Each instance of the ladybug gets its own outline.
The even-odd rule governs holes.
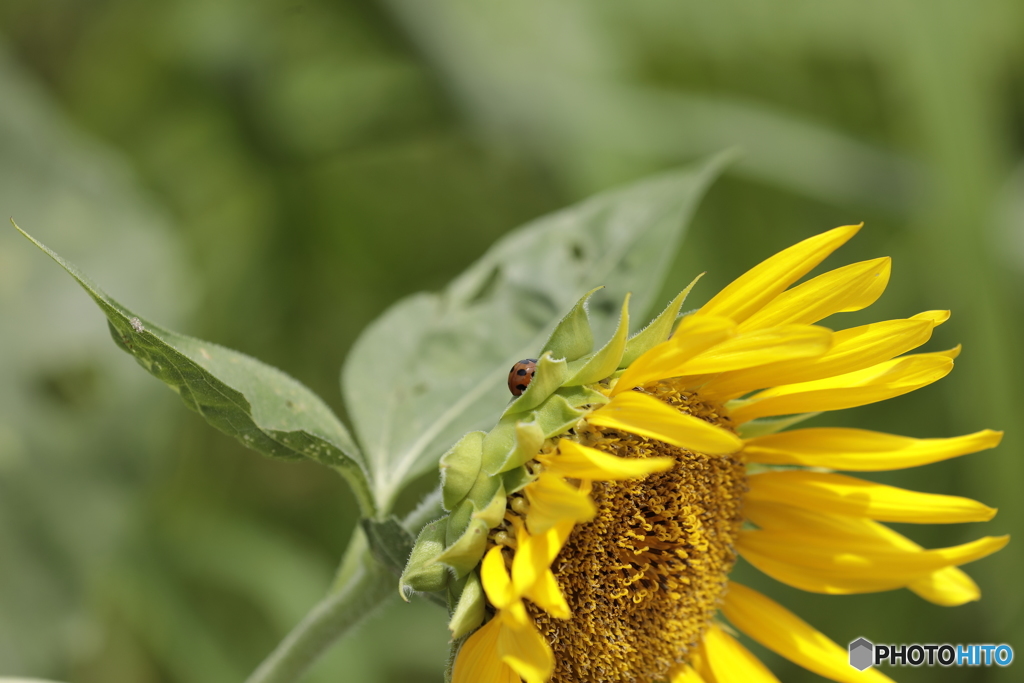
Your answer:
[[[508,387],[513,396],[518,397],[525,391],[532,380],[536,371],[537,359],[524,359],[517,362],[511,369],[508,376]]]

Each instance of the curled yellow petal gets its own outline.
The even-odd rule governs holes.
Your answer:
[[[738,545],[741,554],[760,570],[782,582],[807,591],[834,594],[864,593],[906,587],[927,599],[940,604],[960,604],[977,598],[977,588],[969,578],[952,566],[977,559],[1005,547],[1006,537],[980,539],[972,544],[929,551],[882,524],[865,518],[803,509],[785,504],[751,499],[745,507],[746,516],[770,535],[751,538],[744,534]]]
[[[492,605],[499,609],[505,609],[518,599],[514,592],[511,579],[506,569],[501,546],[495,546],[486,553],[481,565],[481,581],[488,599]]]
[[[675,464],[675,459],[668,457],[634,458],[624,458],[582,445],[565,439],[559,441],[558,454],[541,456],[537,458],[545,465],[545,470],[565,477],[603,481],[636,479],[645,477],[650,474],[670,470]]]
[[[968,498],[916,492],[838,474],[795,470],[762,473],[751,476],[748,480],[749,489],[745,500],[763,500],[779,502],[807,509],[859,516],[881,521],[919,523],[952,523],[986,521],[995,516],[996,510]]]
[[[520,624],[504,620],[504,613],[499,613],[498,619],[502,619],[502,626],[498,631],[498,651],[502,662],[511,668],[527,683],[547,683],[554,669],[554,658],[550,647],[531,621],[525,624]]]
[[[874,303],[885,290],[891,271],[891,258],[885,257],[848,265],[825,273],[782,293],[741,324],[740,330],[756,329],[788,324],[813,323],[835,313],[860,310]]]
[[[767,574],[774,575],[760,565],[762,559],[799,570],[801,574],[809,573],[835,581],[839,585],[855,586],[870,582],[892,589],[904,587],[913,581],[945,567],[962,565],[985,557],[1005,547],[1009,537],[985,537],[965,544],[931,550],[903,550],[861,539],[803,533],[760,530],[755,531],[745,530],[740,533],[737,547],[743,557]],[[877,587],[869,590],[885,590]]]
[[[751,652],[718,626],[713,623],[704,634],[703,647],[708,666],[712,672],[716,683],[779,683],[778,679]]]
[[[451,683],[521,683],[520,677],[509,666],[502,662],[498,654],[498,641],[501,624],[499,619],[495,618],[474,632],[461,647],[455,660]]]
[[[696,315],[725,317],[741,323],[765,306],[794,282],[805,275],[857,232],[862,225],[840,227],[807,239],[772,256],[751,269],[728,285],[699,310]]]
[[[847,650],[842,648],[798,617],[767,597],[743,585],[731,581],[722,606],[722,612],[736,628],[764,646],[791,661],[828,679],[842,683],[893,683],[889,678],[876,669],[868,669],[862,672],[850,667]]]
[[[615,397],[608,403],[587,416],[587,421],[595,425],[616,429],[659,440],[683,448],[710,454],[724,454],[736,452],[742,445],[742,440],[731,432],[690,415],[684,414],[652,396],[636,392],[625,392]]]
[[[820,380],[786,385],[765,390],[744,401],[735,402],[730,408],[730,416],[738,423],[761,417],[809,412],[817,412],[849,408],[876,402],[905,394],[941,379],[952,370],[953,360],[944,353],[914,355],[890,360],[862,370]]]
[[[919,466],[996,447],[1002,438],[1002,432],[985,430],[962,436],[949,438],[919,439],[866,430],[845,428],[811,428],[785,432],[747,439],[742,456],[749,462],[780,465],[801,465],[851,471],[885,471]]]
[[[557,474],[544,472],[538,479],[526,486],[524,492],[529,505],[527,513],[527,526],[531,534],[538,535],[543,534],[563,522],[583,523],[592,519],[596,513],[596,508],[588,493],[573,485],[566,482]]]
[[[552,563],[560,551],[569,534],[562,529],[554,527],[544,533],[533,535],[521,527],[517,535],[517,546],[512,565],[512,581],[516,594],[529,598],[554,617],[562,619],[568,618],[571,612],[550,569]],[[573,523],[568,522],[570,531]]]

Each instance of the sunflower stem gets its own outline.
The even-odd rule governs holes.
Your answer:
[[[358,557],[347,553],[338,578],[344,581],[340,584],[336,583],[331,592],[309,612],[306,616],[279,644],[248,679],[246,683],[294,683],[342,636],[359,623],[389,598],[397,595],[395,577],[370,556],[367,545],[363,539]],[[353,537],[353,547],[363,535],[357,530]]]
[[[330,591],[278,645],[246,681],[246,683],[295,683],[337,641],[387,600],[398,595],[397,578],[372,556],[367,539],[357,524],[343,557]],[[441,513],[440,492],[436,491],[429,496],[403,521],[403,525],[415,536],[422,527]]]

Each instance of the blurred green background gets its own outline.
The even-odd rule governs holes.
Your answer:
[[[695,305],[750,265],[799,239],[838,225],[868,222],[840,262],[889,254],[896,260],[890,290],[870,311],[844,317],[844,325],[947,307],[955,312],[929,348],[965,343],[954,375],[915,394],[816,421],[943,437],[989,427],[1009,430],[1000,449],[876,479],[920,490],[969,495],[1001,509],[992,524],[900,529],[927,546],[950,545],[985,534],[1017,533],[1009,548],[968,568],[986,594],[982,602],[953,609],[932,606],[906,591],[866,596],[829,597],[799,593],[739,567],[741,577],[782,601],[842,644],[862,635],[876,642],[1008,642],[1024,655],[1024,484],[1020,347],[1024,267],[1024,3],[1011,0],[769,1],[576,0],[475,3],[464,0],[166,0],[6,0],[0,4],[0,210],[85,269],[113,296],[171,327],[245,351],[298,377],[341,413],[337,371],[359,331],[398,297],[447,282],[511,227],[601,189],[737,144],[745,152],[699,210],[665,290],[665,299],[704,269]],[[104,321],[73,282],[11,229],[0,236],[0,672],[86,683],[216,683],[242,680],[324,592],[355,520],[355,505],[340,479],[314,464],[284,464],[256,456],[212,429],[110,343]],[[443,613],[430,605],[393,603],[318,664],[308,681],[439,682],[446,648]],[[1020,681],[1019,664],[1010,668],[895,671],[899,681]],[[754,646],[784,681],[821,680]]]

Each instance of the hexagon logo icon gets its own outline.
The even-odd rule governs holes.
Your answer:
[[[874,644],[862,637],[849,644],[849,664],[861,672],[873,665],[873,654]]]

